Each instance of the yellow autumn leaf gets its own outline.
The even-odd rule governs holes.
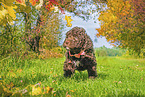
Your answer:
[[[46,87],[46,93],[49,93],[50,89],[50,87]]]
[[[36,0],[29,0],[30,4],[31,3],[34,7],[36,3]]]
[[[38,95],[42,93],[41,89],[42,88],[33,86],[32,89],[32,95]]]
[[[17,2],[15,3],[20,4],[22,4],[20,5],[26,6],[25,1],[26,0],[16,0]]]
[[[4,9],[0,11],[0,19],[4,19],[2,18],[6,16],[4,15],[8,14],[8,11],[6,9]]]
[[[8,13],[14,20],[16,17],[16,12],[13,10],[17,8],[17,6],[6,6],[7,8]]]
[[[9,72],[8,71],[7,76],[16,78],[16,74],[13,72]]]
[[[67,22],[66,26],[71,27],[72,26],[71,21],[73,21],[71,18],[71,16],[67,16],[66,14],[65,19]]]
[[[14,22],[13,21],[9,21],[7,22],[11,25],[14,25]]]
[[[49,10],[49,12],[51,12],[55,9],[53,5]]]
[[[20,73],[22,72],[22,69],[18,69],[17,72]]]
[[[46,88],[46,93],[51,93],[53,90],[54,89],[48,86]]]
[[[74,90],[69,90],[72,92],[74,92]]]
[[[42,7],[43,4],[43,0],[40,0],[40,3],[38,5],[37,4],[35,8],[38,10]]]

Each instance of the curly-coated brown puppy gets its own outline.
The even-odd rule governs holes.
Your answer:
[[[97,76],[96,67],[97,65],[95,55],[94,53],[92,40],[90,38],[85,32],[86,32],[83,28],[77,27],[75,27],[73,28],[69,31],[66,34],[66,38],[63,44],[63,48],[64,46],[67,50],[66,55],[65,54],[66,58],[66,59],[64,63],[64,76],[66,77],[70,77],[75,71],[76,70],[80,71],[85,70],[89,71],[88,72],[89,79],[90,78],[95,78]]]

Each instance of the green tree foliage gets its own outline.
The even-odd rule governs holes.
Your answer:
[[[1,48],[0,53],[0,57],[4,56],[5,57],[10,54],[15,55],[15,53],[17,57],[20,56],[20,52],[23,52],[25,48],[25,42],[21,41],[22,40],[22,36],[25,34],[21,33],[21,31],[17,28],[19,27],[15,24],[13,25],[9,25],[8,23],[5,24],[8,25],[4,27],[6,28],[0,27],[1,31],[0,32],[0,50]]]
[[[59,13],[55,13],[53,7],[53,5],[48,9],[45,8],[45,6],[43,6],[42,1],[45,2],[47,2],[45,0],[41,0],[38,2],[35,1],[37,0],[3,0],[1,1],[0,2],[0,20],[3,21],[0,25],[1,25],[0,30],[1,28],[0,35],[1,43],[0,41],[1,49],[0,54],[1,56],[6,55],[10,53],[16,53],[16,55],[20,55],[17,53],[23,52],[24,54],[25,50],[24,50],[26,47],[33,50],[35,49],[31,49],[35,47],[36,43],[35,42],[38,41],[34,38],[38,36],[41,39],[37,42],[37,45],[41,45],[41,49],[50,49],[53,47],[59,46],[58,45],[58,40],[61,38],[59,37],[61,33],[59,30],[64,26],[60,26],[62,25],[59,17]],[[52,1],[49,3],[54,3],[54,4],[56,3]],[[40,5],[41,10],[38,8]],[[16,17],[17,15],[17,19]]]
[[[76,15],[85,18],[91,16],[91,14],[97,10],[97,7],[94,8],[90,7],[90,8],[86,10],[81,10],[85,8],[86,8],[92,4],[94,5],[98,5],[96,2],[96,4],[91,1],[84,1],[64,0],[1,0],[0,3],[0,22],[1,30],[0,35],[2,48],[1,46],[1,55],[3,55],[16,51],[14,52],[20,51],[21,53],[21,50],[25,51],[24,48],[29,47],[29,49],[34,51],[35,52],[39,52],[39,48],[41,48],[41,50],[46,49],[51,49],[58,46],[58,41],[60,37],[59,37],[61,33],[60,31],[62,27],[63,23],[60,21],[59,16],[58,10],[59,8],[62,14],[63,14],[65,13],[64,9],[70,12],[76,13],[74,14]],[[66,26],[71,27],[71,22],[72,20],[70,16],[66,16],[65,19],[67,22]]]

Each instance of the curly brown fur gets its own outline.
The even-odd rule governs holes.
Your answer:
[[[90,78],[95,78],[97,76],[96,67],[97,65],[95,55],[94,53],[92,40],[90,38],[85,32],[86,32],[83,28],[77,27],[75,27],[73,28],[69,31],[66,34],[66,38],[63,44],[63,46],[67,49],[66,56],[65,54],[66,58],[66,59],[64,63],[64,76],[66,77],[70,77],[75,71],[76,70],[80,71],[85,70],[89,71],[88,72],[89,79]]]

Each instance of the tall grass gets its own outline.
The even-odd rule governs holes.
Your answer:
[[[20,89],[22,89],[26,87],[31,84],[35,84],[39,82],[41,82],[41,86],[44,87],[48,86],[53,88],[55,92],[50,96],[61,97],[69,96],[74,97],[145,97],[145,91],[144,93],[145,87],[145,60],[141,59],[127,59],[119,57],[98,57],[97,60],[98,65],[97,66],[98,77],[96,79],[92,80],[93,79],[88,79],[88,76],[87,71],[80,72],[76,71],[74,75],[70,78],[64,78],[63,75],[63,63],[65,59],[66,58],[54,58],[42,60],[41,59],[27,60],[19,60],[12,58],[1,60],[0,67],[2,80],[8,84],[11,82],[17,87]],[[40,96],[42,95],[37,95]]]

